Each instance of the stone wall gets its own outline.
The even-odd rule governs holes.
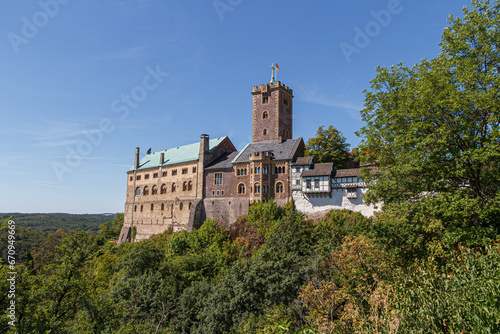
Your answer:
[[[356,188],[357,198],[353,199],[347,198],[348,189],[332,189],[330,196],[328,194],[316,195],[309,195],[299,191],[293,191],[292,194],[295,204],[297,210],[307,214],[325,211],[343,209],[347,209],[362,213],[364,216],[369,217],[379,210],[377,206],[364,204],[361,195],[366,192],[367,188]]]
[[[244,216],[248,214],[249,202],[248,198],[207,198],[203,200],[204,214],[204,218],[207,219],[211,218],[219,222],[228,227],[236,221],[238,217]]]

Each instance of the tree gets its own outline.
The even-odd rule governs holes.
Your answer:
[[[371,82],[371,91],[365,91],[365,107],[360,114],[367,124],[357,133],[364,138],[360,146],[360,162],[376,162],[380,167],[377,173],[364,175],[367,182],[376,181],[370,188],[368,199],[373,202],[396,203],[406,201],[424,205],[433,216],[443,221],[461,221],[474,226],[498,226],[500,178],[500,142],[499,131],[500,117],[498,100],[500,96],[500,16],[500,1],[472,0],[472,7],[465,7],[463,19],[451,16],[442,37],[441,52],[434,60],[423,60],[411,68],[401,64],[388,68],[378,67],[376,76]]]
[[[346,143],[346,140],[341,131],[330,125],[325,131],[324,126],[320,126],[317,132],[317,136],[308,140],[305,147],[305,156],[312,157],[316,163],[320,163],[333,162],[335,168],[346,168],[349,157],[349,153],[348,149],[350,144]]]

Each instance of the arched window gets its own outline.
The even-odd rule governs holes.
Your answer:
[[[161,206],[161,211],[164,211],[165,207],[164,203],[162,203]]]
[[[134,208],[134,212],[138,211],[137,210],[137,205],[135,205]]]
[[[153,211],[154,209],[154,205],[155,204],[151,203],[151,209],[149,210]]]
[[[264,136],[267,135],[267,129],[263,129],[263,134]]]
[[[140,210],[142,213],[143,209],[143,205],[141,205]]]
[[[137,187],[135,191],[135,195],[138,196],[142,193],[141,192],[140,187]]]
[[[182,187],[183,191],[185,191],[187,190],[187,182],[184,182],[183,185],[183,189]]]
[[[268,112],[266,111],[264,111],[262,115],[262,119],[267,119],[269,116]]]
[[[171,190],[171,192],[175,192],[176,188],[176,184],[174,183],[172,183]]]
[[[279,182],[276,185],[276,193],[283,193],[283,183]]]
[[[260,184],[258,183],[257,182],[254,186],[254,193],[256,194],[260,193]]]
[[[192,181],[189,181],[188,184],[188,191],[191,191],[192,189]]]
[[[146,186],[145,186],[143,191],[143,195],[148,195],[149,193],[149,188]]]
[[[188,210],[191,210],[192,203],[190,201],[188,205]]]
[[[155,184],[152,188],[152,193],[151,191],[152,195],[156,195],[157,193],[157,187]]]
[[[238,194],[245,194],[245,185],[243,184],[239,184],[238,187]]]
[[[179,205],[179,210],[183,210],[183,204],[182,201]]]
[[[165,184],[164,183],[161,187],[160,192],[160,194],[166,194],[167,192],[167,188]]]

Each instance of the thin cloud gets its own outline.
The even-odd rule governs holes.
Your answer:
[[[300,93],[296,94],[302,98],[300,99],[306,102],[339,109],[342,109],[350,115],[353,119],[360,120],[359,111],[363,109],[363,106],[358,103],[351,100],[347,99],[343,96],[333,95],[324,90],[321,90],[317,87],[312,87],[305,88],[299,86],[298,91]]]
[[[144,56],[144,52],[146,48],[143,46],[136,46],[136,47],[120,50],[114,53],[111,53],[98,56],[94,57],[94,60],[100,61],[121,60],[126,60],[139,58],[143,56]]]

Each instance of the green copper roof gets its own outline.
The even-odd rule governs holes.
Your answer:
[[[196,143],[168,149],[155,152],[148,154],[140,160],[138,170],[140,170],[152,168],[177,164],[185,162],[198,161],[198,157],[200,148],[200,142],[196,142]],[[209,151],[211,151],[221,143],[228,136],[223,136],[225,137],[221,137],[209,140]],[[161,153],[164,153],[164,163],[160,165],[160,157]],[[128,170],[133,172],[134,168],[133,167]]]

